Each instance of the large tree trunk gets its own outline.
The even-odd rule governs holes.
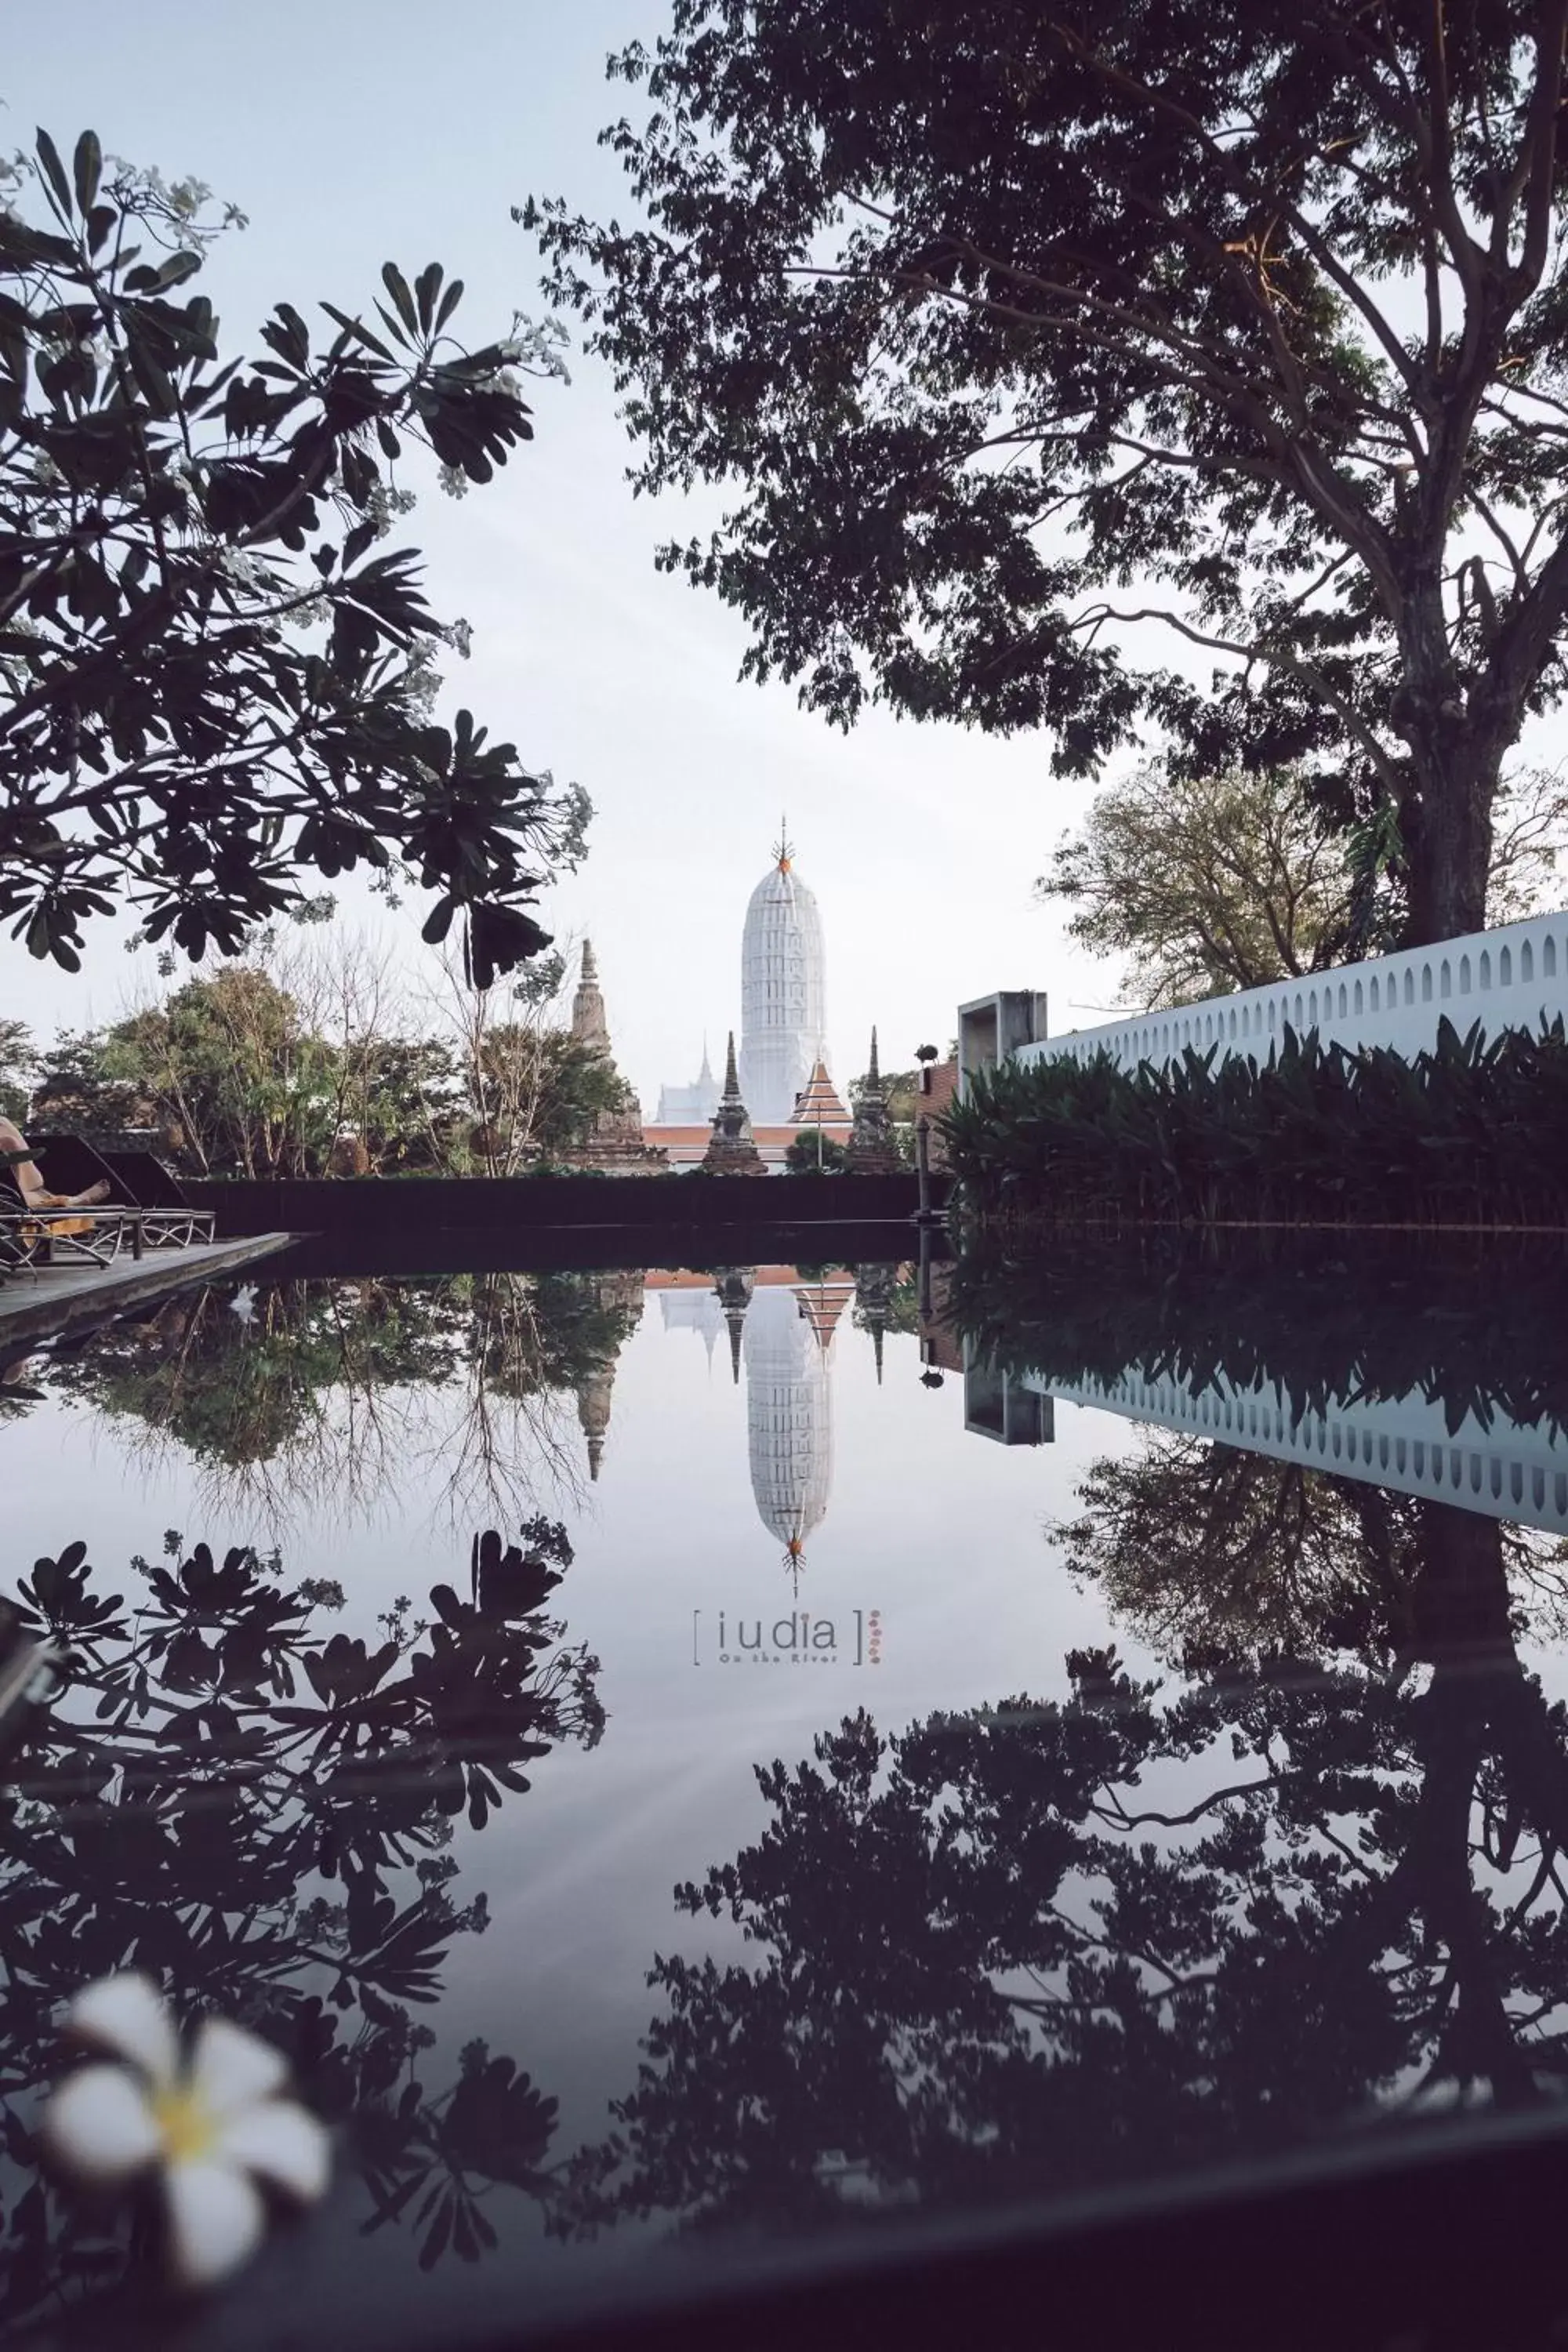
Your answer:
[[[1468,713],[1447,640],[1440,590],[1428,594],[1412,593],[1400,633],[1404,683],[1394,698],[1394,722],[1410,745],[1415,775],[1399,813],[1407,859],[1409,906],[1405,946],[1421,946],[1484,929],[1491,841],[1491,816],[1504,754],[1518,725],[1499,726],[1496,716]]]
[[[1422,779],[1417,804],[1404,819],[1409,877],[1409,912],[1405,945],[1418,947],[1484,929],[1491,841],[1491,811],[1497,779],[1481,760],[1467,757],[1463,742],[1450,746],[1447,757],[1432,762]]]

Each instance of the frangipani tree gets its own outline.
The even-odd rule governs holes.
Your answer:
[[[433,645],[444,638],[466,651],[466,624],[440,624],[422,596],[416,551],[381,547],[394,517],[414,503],[396,469],[409,443],[432,452],[455,487],[486,483],[533,431],[517,369],[549,364],[549,343],[525,333],[468,351],[450,331],[463,288],[432,263],[411,285],[391,262],[370,318],[327,304],[324,344],[289,301],[264,326],[258,363],[221,348],[213,302],[192,289],[220,231],[200,191],[106,160],[89,131],[67,166],[47,135],[0,176],[0,915],[34,954],[77,969],[86,924],[128,899],[150,940],[228,953],[304,895],[301,877],[367,867],[433,893],[426,937],[460,928],[470,969],[482,983],[548,943],[531,908],[554,868],[582,855],[585,797],[527,769],[465,710],[449,729],[432,719]]]

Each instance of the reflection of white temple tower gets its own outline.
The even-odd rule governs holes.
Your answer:
[[[792,1577],[798,1578],[805,1542],[826,1516],[833,1478],[831,1359],[835,1325],[853,1289],[849,1277],[842,1276],[818,1285],[758,1286],[744,1317],[743,1358],[747,1381],[748,1448],[753,1494],[762,1522],[781,1542]]]
[[[776,863],[752,893],[742,934],[742,988],[740,1089],[754,1128],[789,1122],[826,1039],[826,964],[822,926],[816,898],[794,871],[790,844],[782,835],[775,852]]]

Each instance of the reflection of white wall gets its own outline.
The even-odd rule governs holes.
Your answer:
[[[832,1390],[829,1359],[832,1342],[820,1343],[795,1289],[781,1286],[759,1287],[747,1310],[742,1339],[746,1379],[748,1447],[752,1491],[763,1523],[784,1547],[802,1545],[821,1523],[829,1500],[833,1475]]]
[[[1450,1433],[1443,1406],[1416,1392],[1383,1403],[1332,1404],[1326,1412],[1296,1416],[1274,1384],[1241,1389],[1221,1381],[1198,1391],[1173,1379],[1147,1380],[1135,1369],[1114,1381],[1065,1385],[1029,1374],[1024,1383],[1037,1391],[1341,1475],[1446,1502],[1499,1518],[1568,1534],[1568,1435],[1522,1427],[1495,1412],[1485,1428],[1470,1414]]]

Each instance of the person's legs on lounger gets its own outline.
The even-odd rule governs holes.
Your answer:
[[[49,1192],[36,1163],[27,1158],[12,1161],[13,1171],[26,1206],[40,1209],[86,1207],[106,1201],[110,1190],[108,1181],[100,1181],[79,1193],[64,1194]],[[26,1153],[28,1147],[25,1139],[12,1121],[0,1116],[0,1154]]]

